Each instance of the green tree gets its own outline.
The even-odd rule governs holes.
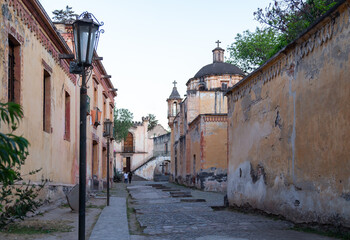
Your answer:
[[[152,130],[152,128],[153,130],[155,126],[156,127],[158,123],[158,120],[157,120],[155,115],[153,114],[148,114],[147,117],[149,118],[148,127],[148,131]]]
[[[5,185],[13,184],[14,181],[19,178],[19,173],[14,169],[18,166],[22,165],[28,154],[28,147],[29,143],[24,137],[14,135],[13,132],[17,129],[19,121],[23,117],[23,113],[20,105],[10,102],[8,103],[0,103],[0,112],[1,118],[0,125],[2,121],[11,128],[11,132],[6,134],[0,132],[0,182]]]
[[[133,114],[127,109],[120,108],[122,109],[115,109],[114,114],[114,137],[117,142],[122,142],[120,141],[125,140],[128,134],[129,129],[133,126],[133,121],[132,123],[133,118]]]
[[[263,28],[259,29],[252,33],[247,30],[242,34],[238,34],[235,38],[235,42],[228,47],[228,51],[230,55],[229,62],[242,68],[243,71],[250,72],[267,61],[271,57],[288,44],[295,39],[314,22],[323,14],[336,4],[337,0],[274,0],[264,10],[260,8],[254,13],[255,19],[263,25]]]
[[[279,37],[279,46],[275,49],[275,53],[281,49],[296,38],[314,22],[327,11],[336,4],[337,0],[275,0],[264,10],[259,8],[254,14],[256,20],[265,25],[276,30],[281,34]]]
[[[247,73],[253,70],[268,60],[271,56],[276,44],[278,44],[278,35],[274,29],[268,28],[262,29],[256,28],[255,32],[251,32],[248,30],[244,31],[243,34],[237,34],[235,38],[235,42],[230,45],[227,49],[230,55],[229,59],[226,61],[237,66]]]
[[[24,137],[15,135],[14,132],[18,127],[18,125],[23,117],[23,112],[20,105],[10,102],[8,103],[0,103],[0,125],[3,123],[8,126],[9,133],[4,133],[0,132],[0,183],[1,187],[0,192],[0,228],[17,218],[23,219],[26,214],[30,211],[32,212],[41,205],[41,200],[36,200],[39,192],[44,186],[45,184],[35,185],[23,182],[19,185],[18,183],[23,180],[20,173],[20,169],[29,153],[28,152],[29,142]],[[41,169],[29,172],[29,175],[33,175]]]
[[[54,15],[53,20],[59,22],[64,22],[68,21],[75,20],[78,15],[79,14],[75,14],[71,7],[70,7],[67,5],[65,10],[61,9],[62,10],[55,10],[52,12]]]

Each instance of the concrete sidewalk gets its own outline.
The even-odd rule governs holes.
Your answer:
[[[128,225],[127,213],[126,198],[122,197],[110,197],[110,206],[106,206],[103,210],[96,224],[93,229],[93,230],[89,239],[92,240],[117,240],[115,239],[122,240],[130,240],[129,230]]]

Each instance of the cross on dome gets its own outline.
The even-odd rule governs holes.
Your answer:
[[[218,48],[220,43],[222,43],[218,40],[214,43],[217,43],[217,46]]]
[[[173,83],[174,85],[175,88],[177,83],[175,79]]]

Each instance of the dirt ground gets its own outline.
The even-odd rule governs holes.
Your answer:
[[[27,218],[23,221],[19,221],[12,224],[8,230],[0,232],[0,239],[17,240],[27,240],[31,239],[46,240],[60,239],[69,240],[74,240],[78,238],[78,212],[72,212],[69,206],[64,201],[63,204],[47,206],[41,210],[45,211],[33,217]],[[90,198],[86,205],[86,239],[89,239],[92,230],[102,210],[106,204],[106,198]]]

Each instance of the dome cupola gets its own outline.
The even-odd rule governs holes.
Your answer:
[[[244,76],[244,72],[241,69],[234,65],[227,63],[224,62],[224,49],[223,49],[218,45],[221,43],[218,39],[217,43],[217,47],[213,50],[212,49],[213,55],[213,63],[207,65],[203,67],[197,72],[193,78],[201,78],[210,75],[222,75],[226,74],[235,75],[239,75]]]

